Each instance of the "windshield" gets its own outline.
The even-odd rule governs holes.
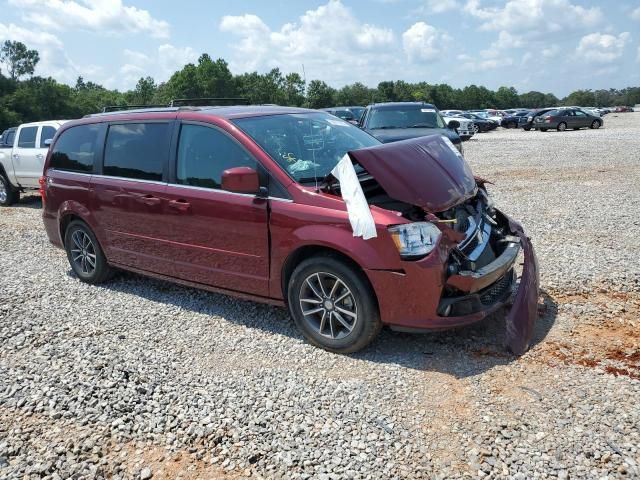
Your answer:
[[[349,151],[380,144],[380,142],[355,126],[326,113],[286,114],[237,119],[233,122],[248,135],[295,180],[301,183],[312,183],[327,176],[345,154]]]
[[[374,108],[369,115],[367,129],[416,128],[445,128],[445,123],[437,110],[431,107],[427,107],[412,105],[410,106],[400,106],[392,108]]]

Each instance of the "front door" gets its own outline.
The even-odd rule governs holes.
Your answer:
[[[575,122],[574,127],[577,128],[586,127],[590,126],[591,121],[587,114],[579,110],[575,110],[577,111],[574,111],[575,117],[574,116]]]
[[[167,225],[164,218],[167,200],[165,176],[173,122],[130,122],[109,125],[104,150],[104,162],[100,173],[92,177],[92,209],[103,240],[103,247],[110,262],[143,270],[168,275],[173,275],[172,252],[163,239]]]
[[[23,187],[38,187],[38,179],[42,174],[44,162],[44,156],[37,144],[39,131],[39,126],[25,126],[19,128],[17,141],[12,153],[15,176],[19,184]]]
[[[252,194],[239,194],[221,190],[221,180],[223,171],[232,167],[245,166],[257,169],[256,160],[234,139],[224,131],[206,124],[192,123],[182,123],[180,130],[175,164],[172,168],[170,183],[167,187],[166,223],[165,238],[172,247],[172,257],[175,263],[175,276],[187,280],[230,290],[240,291],[268,297],[269,259],[268,222],[267,200],[258,198]]]

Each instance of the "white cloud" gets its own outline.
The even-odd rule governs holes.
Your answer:
[[[224,16],[219,25],[221,31],[237,36],[239,40],[231,44],[233,53],[229,61],[231,69],[236,72],[257,70],[262,71],[277,67],[285,71],[301,71],[301,66],[304,62],[308,80],[319,78],[331,83],[351,83],[356,78],[381,78],[394,72],[393,64],[397,63],[391,48],[397,43],[392,30],[360,22],[340,0],[330,0],[316,9],[307,11],[294,23],[286,23],[276,30],[272,30],[257,15]]]
[[[552,58],[557,57],[561,50],[560,47],[556,44],[550,46],[546,48],[543,48],[541,53],[544,58]]]
[[[403,47],[409,61],[428,61],[437,59],[447,47],[451,39],[446,33],[440,31],[424,22],[417,22],[404,32],[402,36]]]
[[[624,32],[617,36],[606,34],[596,32],[583,36],[580,41],[575,52],[586,61],[598,63],[609,63],[614,61],[622,56],[626,43],[630,40],[630,36],[629,32]]]
[[[459,5],[457,0],[426,0],[424,7],[424,10],[428,13],[434,13],[436,14],[441,13],[458,8]]]
[[[73,29],[81,29],[98,33],[119,34],[145,33],[157,38],[167,38],[169,34],[169,25],[166,21],[153,18],[148,11],[131,6],[126,6],[119,0],[9,0],[9,4],[23,11],[23,20],[45,29],[63,31]]]
[[[35,70],[35,75],[50,76],[60,81],[70,84],[74,84],[78,76],[83,75],[95,75],[100,73],[102,69],[96,65],[88,64],[79,65],[75,63],[69,58],[65,52],[63,42],[56,36],[50,33],[32,30],[23,28],[14,24],[7,25],[0,23],[0,38],[15,41],[19,41],[27,45],[27,47],[38,51],[40,58]]]
[[[512,66],[514,63],[513,59],[509,57],[492,58],[488,59],[480,60],[476,58],[466,55],[459,59],[463,60],[462,68],[471,72],[480,72],[499,68]]]
[[[640,63],[640,46],[638,46],[637,52],[636,61]]]
[[[602,12],[598,7],[588,8],[573,4],[568,0],[509,0],[502,6],[490,6],[482,7],[480,0],[468,0],[464,7],[464,11],[482,21],[481,30],[490,31],[503,31],[522,34],[526,32],[539,36],[552,32],[558,32],[564,29],[574,29],[591,26],[600,22],[602,18]]]
[[[630,17],[634,20],[640,20],[640,7],[638,7],[632,11]]]
[[[149,54],[137,51],[126,49],[122,52],[126,62],[118,70],[119,75],[110,77],[104,80],[105,85],[110,88],[129,89],[134,87],[138,80],[142,77],[151,76],[158,82],[165,81],[177,70],[182,68],[186,63],[195,63],[198,57],[195,51],[190,47],[176,47],[170,44],[163,44],[158,47],[156,51]]]

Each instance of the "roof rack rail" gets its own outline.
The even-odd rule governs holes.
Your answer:
[[[221,106],[244,105],[249,105],[250,103],[248,99],[239,97],[217,98],[191,98],[173,99],[168,106],[174,107],[179,106]]]
[[[102,113],[105,113],[119,111],[139,109],[160,108],[165,108],[168,106],[165,104],[161,105],[157,104],[155,105],[117,105],[107,106],[103,107]]]

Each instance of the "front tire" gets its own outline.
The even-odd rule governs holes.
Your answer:
[[[114,272],[107,262],[103,252],[94,234],[91,230],[84,222],[75,220],[71,222],[67,228],[65,234],[65,248],[70,265],[74,272],[81,281],[92,284],[99,284],[111,278]]]
[[[600,128],[601,124],[598,120],[594,120],[591,125],[590,128],[592,129],[596,129]]]
[[[364,348],[377,336],[382,326],[376,301],[372,289],[363,273],[356,270],[346,263],[330,255],[321,255],[304,260],[295,269],[288,283],[288,304],[291,315],[300,331],[311,344],[332,352],[344,354],[355,352]]]
[[[20,191],[13,187],[13,186],[3,174],[0,174],[0,206],[7,207],[12,205],[20,200]]]

